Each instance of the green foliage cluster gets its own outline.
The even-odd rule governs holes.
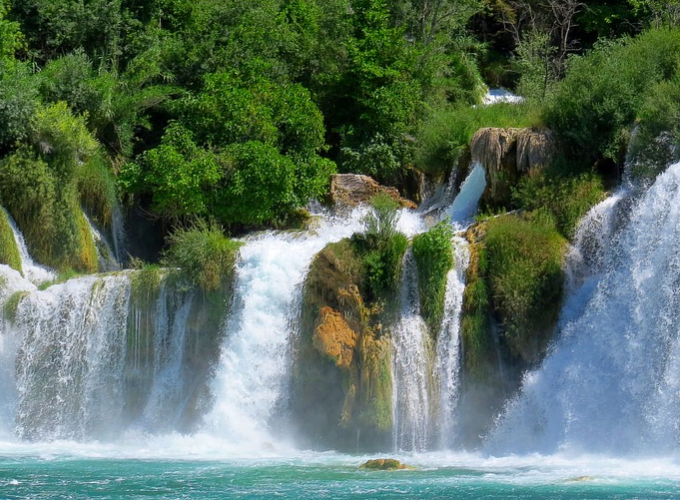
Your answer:
[[[453,268],[454,262],[452,248],[453,229],[447,221],[443,221],[432,228],[427,232],[417,236],[413,240],[413,252],[417,266],[421,308],[422,314],[429,328],[431,335],[436,336],[439,331],[444,314],[447,277],[449,271]]]
[[[201,287],[206,292],[215,291],[230,284],[238,254],[238,250],[241,244],[224,236],[222,230],[214,223],[208,223],[200,220],[188,228],[177,227],[168,239],[169,246],[164,254],[163,261],[164,266],[178,268],[180,273],[193,285]]]
[[[7,214],[4,210],[0,210],[0,263],[5,264],[18,271],[21,273],[22,269],[21,257]]]
[[[661,130],[673,130],[672,117],[679,107],[672,98],[678,71],[678,52],[680,48],[680,29],[659,29],[647,31],[636,38],[613,42],[601,42],[588,55],[570,58],[565,79],[556,87],[554,94],[546,105],[544,116],[546,125],[558,133],[571,160],[587,167],[599,158],[607,158],[621,162],[633,126],[638,118],[643,136],[653,136]],[[670,115],[666,109],[659,113],[666,104],[670,105]]]
[[[72,269],[84,272],[95,272],[98,267],[96,249],[88,223],[80,208],[75,184],[70,176],[66,161],[60,164],[60,169],[54,168],[36,152],[28,148],[22,148],[4,160],[0,169],[0,187],[3,203],[15,219],[33,256],[40,262],[60,270]],[[46,160],[51,160],[48,152]]]
[[[544,171],[534,175],[522,177],[513,193],[513,202],[520,208],[530,211],[542,211],[554,220],[557,228],[564,237],[571,238],[578,222],[588,211],[592,207],[604,199],[605,191],[601,178],[593,173],[585,173],[571,176],[549,175]]]
[[[397,290],[400,280],[403,256],[408,246],[408,239],[404,234],[397,231],[396,227],[399,205],[395,200],[386,194],[378,194],[372,200],[372,210],[366,218],[366,232],[353,236],[353,241],[362,260],[364,276],[362,294],[369,302],[384,298]]]
[[[513,355],[528,363],[537,361],[547,345],[560,310],[564,279],[562,264],[567,242],[556,230],[551,220],[535,214],[531,216],[520,217],[513,215],[502,216],[489,220],[486,224],[485,244],[488,289],[493,306],[503,328],[503,339]],[[474,291],[474,295],[481,293],[482,289]]]

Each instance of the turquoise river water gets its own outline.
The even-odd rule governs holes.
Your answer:
[[[83,449],[65,452],[55,442],[47,448],[9,445],[0,448],[0,498],[5,499],[264,499],[537,499],[631,499],[680,499],[680,462],[674,459],[626,460],[597,457],[529,456],[496,458],[470,454],[428,454],[397,456],[403,461],[416,466],[415,470],[385,472],[360,470],[358,466],[369,457],[332,453],[298,452],[286,457],[273,455],[254,458],[160,457],[151,449],[129,450],[96,445],[80,445]]]

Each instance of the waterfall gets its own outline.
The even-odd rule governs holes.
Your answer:
[[[461,358],[460,325],[465,285],[465,275],[469,262],[469,250],[466,240],[456,236],[454,243],[454,267],[447,275],[444,316],[438,336],[436,349],[437,357],[437,365],[440,381],[439,447],[447,448],[453,443],[455,436],[456,421],[455,416],[458,399],[460,367]]]
[[[610,243],[594,261],[594,274],[571,293],[561,320],[558,338],[539,370],[525,375],[520,395],[508,405],[496,428],[488,438],[487,449],[493,453],[537,451],[547,453],[563,450],[623,454],[656,453],[676,449],[680,441],[680,401],[677,382],[680,378],[680,353],[678,293],[680,282],[680,255],[677,251],[680,241],[680,164],[675,164],[657,178],[653,185],[633,203],[620,229],[611,230],[607,220],[615,220],[620,202],[612,200],[595,208],[590,214],[605,222],[601,229],[609,234]]]
[[[12,385],[14,390],[0,395],[0,427],[23,439],[36,440],[72,439],[83,440],[116,440],[130,428],[152,433],[188,429],[197,416],[208,372],[203,366],[210,363],[209,353],[219,346],[219,333],[201,320],[203,306],[196,293],[173,286],[160,271],[130,271],[111,275],[91,276],[74,279],[39,292],[32,286],[19,286],[17,300],[4,302],[5,317],[0,338],[3,372],[0,376],[0,386]]]
[[[431,441],[431,417],[433,413],[431,392],[435,385],[432,379],[436,376],[432,368],[432,342],[426,325],[420,313],[420,302],[415,260],[410,248],[404,258],[400,296],[401,307],[399,323],[394,327],[392,364],[393,380],[393,443],[395,450],[410,450],[421,451],[426,449]]]
[[[121,268],[116,240],[117,240],[115,232],[118,228],[118,226],[112,229],[113,235],[113,240],[117,250],[114,251],[104,235],[102,233],[92,222],[90,218],[84,213],[83,214],[87,222],[97,251],[98,263],[98,267],[101,272],[107,272],[119,270]]]
[[[36,264],[29,254],[25,241],[14,220],[6,210],[2,208],[6,215],[13,233],[15,241],[19,250],[22,266],[23,274],[26,279],[37,285],[43,283],[52,281],[56,279],[56,272],[47,268]]]
[[[467,226],[477,210],[478,203],[486,187],[486,179],[484,169],[480,163],[475,163],[471,171],[463,183],[459,192],[448,211],[448,215],[453,223],[461,227]]]
[[[279,408],[286,402],[291,358],[291,344],[296,333],[302,301],[302,284],[313,258],[326,244],[348,237],[362,228],[363,211],[356,210],[349,219],[321,219],[315,231],[296,233],[267,233],[246,239],[241,250],[236,272],[234,313],[228,319],[220,360],[212,387],[214,406],[205,419],[204,431],[243,448],[259,449],[278,441],[272,422]]]

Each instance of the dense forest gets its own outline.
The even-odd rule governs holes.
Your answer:
[[[518,208],[545,211],[567,237],[576,220],[619,176],[626,155],[648,156],[673,155],[680,110],[680,29],[680,2],[673,0],[390,0],[192,0],[2,0],[0,7],[0,198],[19,225],[36,260],[61,269],[94,270],[82,208],[95,223],[107,228],[119,201],[153,221],[163,235],[203,220],[231,234],[264,227],[284,227],[298,222],[309,199],[323,199],[333,172],[366,173],[414,198],[414,181],[423,175],[434,181],[446,179],[477,129],[483,126],[547,127],[556,133],[561,151],[548,171],[524,180],[501,206],[488,205],[487,211]],[[488,86],[507,87],[525,97],[523,104],[479,106]],[[635,163],[643,173],[649,170],[643,161]]]

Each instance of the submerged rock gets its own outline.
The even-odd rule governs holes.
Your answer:
[[[382,193],[386,194],[392,198],[403,207],[410,208],[416,208],[415,203],[402,197],[399,193],[397,189],[380,185],[377,181],[368,176],[356,174],[337,174],[332,176],[330,194],[332,204],[337,207],[354,207],[361,204],[368,204],[375,195]]]
[[[412,470],[416,468],[409,465],[403,464],[399,461],[395,459],[387,458],[382,459],[375,459],[369,460],[364,463],[360,467],[360,469],[377,470]]]

